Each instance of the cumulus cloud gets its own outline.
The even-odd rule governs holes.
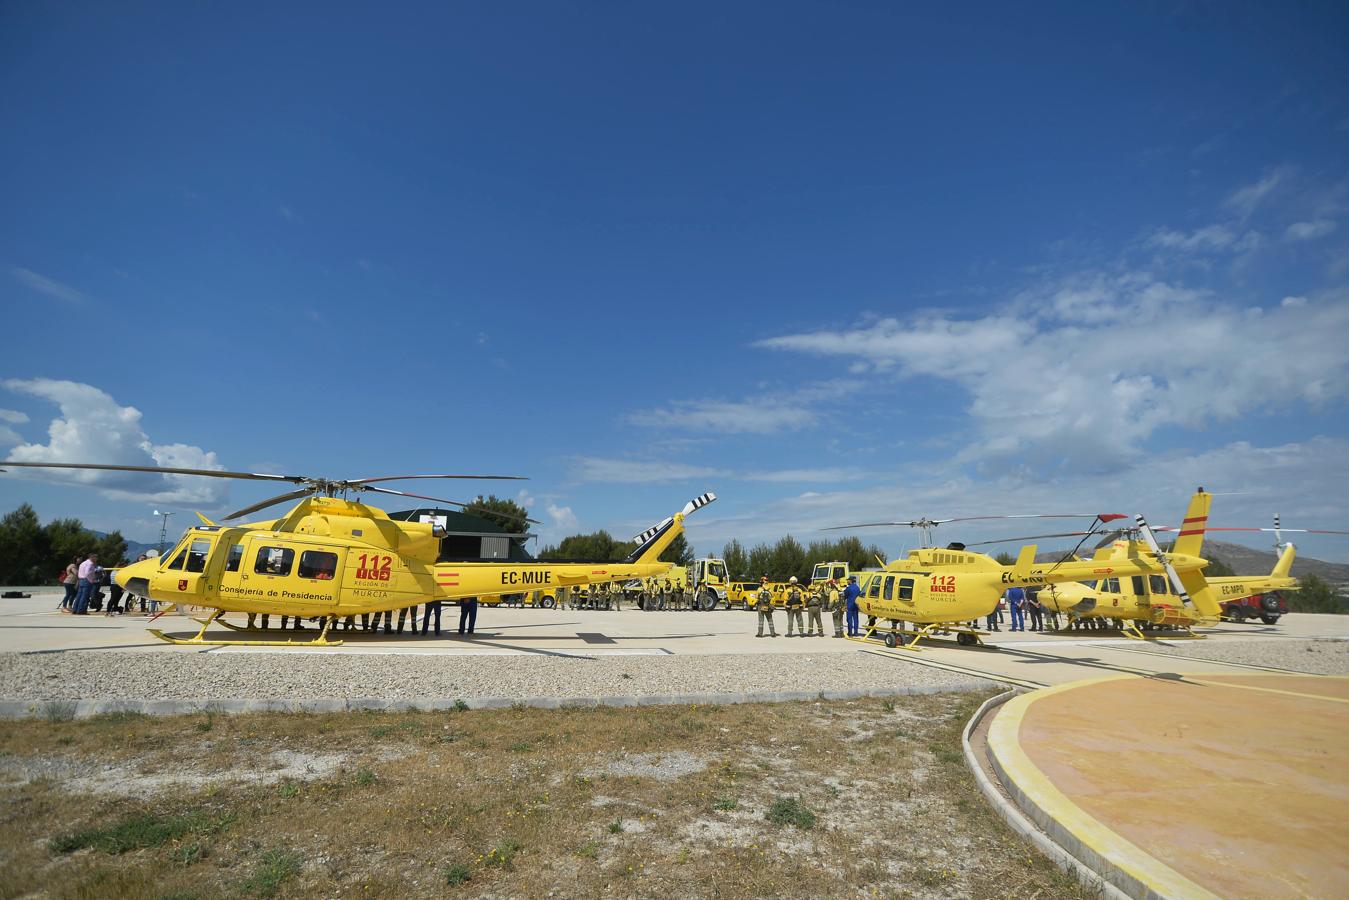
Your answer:
[[[59,406],[60,414],[48,427],[48,444],[22,443],[10,450],[8,456],[15,461],[152,465],[223,470],[215,454],[184,443],[154,443],[141,427],[142,414],[134,407],[120,405],[107,393],[88,384],[40,378],[27,380],[11,379],[2,382],[6,390],[49,401]],[[66,471],[14,470],[12,475],[90,487],[111,498],[151,502],[212,505],[220,502],[226,494],[225,482],[203,477],[71,470]]]
[[[680,400],[663,407],[635,412],[628,417],[629,422],[640,426],[709,432],[720,434],[767,434],[802,430],[817,424],[819,404],[844,397],[858,388],[858,383],[844,380],[830,380],[794,389],[775,392],[765,392],[739,400],[713,399]]]
[[[844,490],[803,492],[722,519],[708,517],[699,538],[708,546],[718,546],[733,537],[745,542],[771,541],[789,532],[804,541],[822,537],[818,529],[858,522],[987,514],[1097,512],[1144,513],[1154,525],[1174,525],[1196,485],[1216,493],[1212,522],[1216,526],[1266,526],[1277,511],[1288,527],[1341,527],[1344,519],[1339,486],[1349,482],[1349,439],[1319,437],[1308,441],[1262,446],[1242,440],[1197,453],[1178,451],[1156,454],[1116,467],[1105,477],[1076,472],[1050,479],[1010,476],[992,479],[973,478],[951,467],[926,463],[903,468],[899,482]],[[935,539],[972,541],[1074,530],[1073,520],[1047,520],[1037,525],[1021,521],[963,523],[939,528]],[[868,542],[874,541],[893,555],[918,545],[921,536],[906,528],[876,528],[854,532]],[[1349,541],[1303,535],[1299,548],[1304,555],[1335,559],[1349,558]],[[1222,537],[1264,547],[1273,541],[1262,535],[1247,537],[1237,534]],[[1070,547],[1073,541],[1040,540],[1041,548]]]
[[[84,294],[75,288],[27,269],[18,267],[10,267],[11,275],[34,291],[64,302],[72,304],[83,303],[86,299]]]
[[[834,483],[859,480],[867,477],[867,473],[855,469],[839,467],[827,467],[823,468],[808,468],[788,469],[754,472],[749,472],[740,476],[743,480],[776,483]]]
[[[1334,232],[1338,225],[1334,220],[1321,219],[1312,221],[1297,222],[1289,225],[1285,231],[1285,239],[1292,241],[1306,241],[1318,239]]]
[[[1293,171],[1291,167],[1280,166],[1266,172],[1260,179],[1235,191],[1227,198],[1225,205],[1244,217],[1248,217],[1280,189],[1290,182]]]
[[[579,457],[573,461],[572,475],[577,481],[598,483],[648,484],[698,480],[722,477],[731,474],[728,470],[696,465],[662,461],[629,460],[588,457]]]
[[[1163,427],[1195,428],[1300,401],[1316,406],[1342,401],[1349,387],[1349,355],[1343,351],[1343,335],[1349,332],[1349,296],[1341,295],[1267,309],[1241,307],[1137,273],[1079,278],[1020,295],[1001,310],[970,319],[932,313],[883,320],[843,330],[832,329],[779,336],[759,343],[764,348],[864,360],[903,379],[922,376],[954,383],[968,392],[972,428],[962,459],[1100,471],[1139,455],[1144,440]]]

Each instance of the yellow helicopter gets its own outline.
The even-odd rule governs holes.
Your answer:
[[[4,462],[15,467],[125,471],[289,482],[303,487],[244,508],[224,518],[235,519],[281,503],[300,500],[284,517],[230,527],[208,521],[189,529],[170,552],[117,569],[115,579],[126,591],[162,602],[213,608],[194,638],[177,638],[151,628],[158,638],[174,644],[274,646],[334,646],[343,642],[326,639],[331,626],[341,618],[401,609],[418,603],[664,575],[671,567],[658,557],[683,530],[684,517],[717,499],[707,492],[633,539],[637,548],[620,562],[568,563],[498,561],[438,562],[442,532],[432,523],[394,520],[378,508],[339,495],[368,491],[427,500],[463,507],[467,504],[380,487],[373,482],[425,478],[512,479],[516,476],[413,475],[346,480],[163,467]],[[220,620],[225,611],[322,619],[322,631],[312,641],[206,640],[206,630],[216,622],[234,630],[247,630]]]
[[[906,646],[914,650],[918,641],[936,634],[954,633],[960,646],[980,645],[986,633],[967,624],[992,613],[1004,591],[1011,587],[1035,587],[1109,577],[1145,576],[1197,572],[1208,562],[1196,555],[1150,553],[1106,561],[1080,560],[1035,564],[1036,546],[1023,546],[1013,566],[1005,566],[985,554],[967,550],[963,544],[953,544],[944,549],[926,548],[912,550],[906,558],[887,563],[881,571],[861,574],[858,607],[870,619],[860,640],[870,640],[878,634],[887,647]],[[1030,514],[863,524],[836,528],[906,525],[919,528],[929,537],[932,529],[944,523],[980,519],[1029,518],[1077,518],[1076,514],[1037,515]],[[1124,517],[1119,514],[1092,515],[1092,526]],[[908,633],[899,623],[913,623],[915,630]],[[892,623],[888,629],[877,624],[882,618]]]
[[[1039,594],[1039,602],[1074,619],[1104,618],[1122,620],[1124,635],[1136,639],[1148,639],[1139,624],[1180,628],[1188,637],[1203,638],[1192,630],[1195,625],[1214,624],[1223,617],[1222,603],[1277,590],[1297,590],[1300,584],[1289,572],[1296,557],[1296,546],[1283,540],[1282,531],[1323,534],[1341,534],[1345,532],[1310,529],[1282,529],[1276,516],[1274,528],[1210,528],[1207,524],[1212,494],[1196,494],[1180,526],[1155,528],[1098,548],[1093,560],[1106,562],[1153,549],[1154,532],[1177,532],[1173,552],[1199,556],[1205,534],[1217,531],[1273,531],[1277,536],[1278,560],[1268,576],[1205,576],[1202,572],[1183,574],[1180,585],[1188,595],[1192,605],[1183,604],[1170,580],[1159,576],[1097,579],[1085,582],[1050,586]]]

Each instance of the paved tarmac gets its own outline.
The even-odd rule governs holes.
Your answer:
[[[1130,896],[1344,897],[1349,894],[1349,832],[1343,810],[1349,795],[1349,678],[1254,672],[1210,674],[1190,671],[1166,678],[1117,675],[1029,693],[1013,699],[995,713],[986,738],[996,771],[1017,804],[1064,847]]]
[[[1173,672],[1179,663],[1163,649],[1184,656],[1188,649],[1254,641],[1349,640],[1349,617],[1293,614],[1271,627],[1260,624],[1222,624],[1205,630],[1206,640],[1167,638],[1152,644],[1131,640],[1110,632],[1033,633],[1000,631],[986,638],[989,647],[965,648],[944,637],[922,643],[917,651],[830,637],[786,638],[785,613],[776,615],[779,638],[755,638],[756,614],[740,610],[644,612],[631,607],[618,611],[480,607],[477,634],[470,639],[457,636],[458,609],[450,605],[443,609],[442,635],[335,633],[345,644],[331,648],[213,647],[174,646],[158,640],[145,629],[156,626],[171,634],[188,637],[199,628],[187,615],[163,615],[152,623],[142,614],[106,617],[98,613],[78,617],[56,613],[61,594],[53,591],[24,599],[0,600],[0,652],[59,652],[74,651],[237,654],[244,653],[401,654],[461,656],[549,656],[709,655],[784,653],[879,653],[900,662],[948,669],[1032,688],[1112,674]],[[1186,671],[1219,672],[1243,668],[1231,662],[1184,660]],[[207,636],[227,639],[247,636],[217,626]],[[242,625],[244,616],[231,613],[228,618]],[[832,624],[826,615],[826,634],[832,634]]]

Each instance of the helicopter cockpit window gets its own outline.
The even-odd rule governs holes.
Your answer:
[[[265,575],[284,576],[290,573],[295,552],[290,548],[274,547],[261,547],[258,552],[255,562],[255,573]]]
[[[337,554],[323,551],[304,551],[301,555],[297,574],[302,578],[321,580],[330,580],[334,578],[337,565]]]
[[[1119,580],[1118,578],[1109,578],[1102,580],[1100,589],[1105,592],[1117,593],[1120,591]]]
[[[212,542],[208,539],[200,538],[192,541],[187,555],[185,571],[196,573],[204,572],[207,558]]]
[[[243,544],[235,544],[230,546],[228,555],[225,566],[225,571],[230,572],[236,572],[239,570],[243,554]]]
[[[186,541],[184,541],[172,556],[170,561],[166,568],[170,570],[182,570],[187,557],[188,549]]]
[[[1141,576],[1131,576],[1132,587],[1134,595],[1142,596],[1145,592],[1145,577]]]
[[[893,599],[893,591],[895,579],[892,575],[885,578],[882,596],[882,599],[889,600]]]
[[[913,588],[914,583],[913,579],[904,578],[899,580],[899,599],[904,600],[912,600]]]
[[[882,579],[880,577],[876,577],[871,580],[868,593],[867,595],[869,599],[875,599],[879,597]]]

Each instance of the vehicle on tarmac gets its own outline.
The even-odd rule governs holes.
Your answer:
[[[848,562],[823,562],[815,564],[808,584],[812,588],[818,584],[825,583],[833,579],[841,586],[846,585],[848,578],[851,573]]]
[[[157,559],[148,559],[119,568],[116,581],[126,591],[158,601],[213,609],[194,638],[177,638],[151,628],[153,635],[174,644],[316,646],[339,644],[326,638],[334,622],[345,617],[395,610],[436,600],[448,601],[547,586],[574,586],[660,575],[671,568],[658,557],[682,531],[685,516],[716,500],[712,493],[701,495],[633,540],[637,547],[625,560],[614,562],[483,561],[438,562],[443,531],[436,523],[393,520],[383,510],[345,497],[367,491],[465,505],[381,487],[375,483],[415,478],[459,478],[512,479],[516,476],[423,475],[378,477],[349,480],[180,468],[94,464],[4,462],[3,467],[118,471],[286,482],[300,487],[229,514],[227,522],[284,502],[300,501],[280,518],[233,526],[210,522],[188,529],[173,550]],[[206,631],[217,622],[234,631],[250,631],[247,627],[220,621],[226,612],[322,619],[322,630],[313,641],[273,640],[205,640]]]
[[[694,594],[693,608],[704,611],[710,611],[720,604],[730,608],[729,588],[730,580],[725,561],[719,558],[706,557],[694,560],[688,571],[688,582]]]
[[[1232,600],[1226,600],[1221,602],[1225,620],[1243,622],[1257,618],[1266,625],[1275,625],[1281,617],[1289,612],[1289,606],[1283,595],[1275,590]]]

